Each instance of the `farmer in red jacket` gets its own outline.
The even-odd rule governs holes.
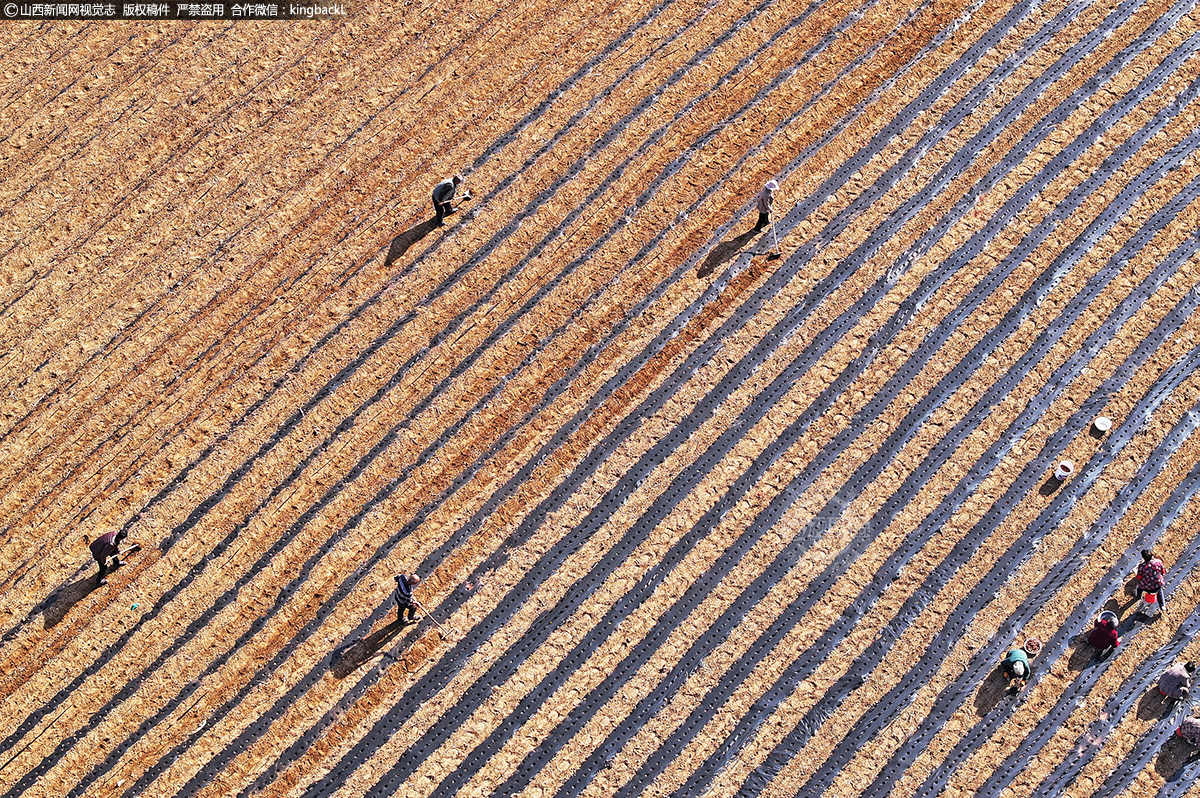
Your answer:
[[[1094,623],[1094,627],[1088,638],[1088,642],[1097,650],[1096,659],[1104,658],[1114,651],[1120,644],[1120,638],[1114,621],[1106,613]]]

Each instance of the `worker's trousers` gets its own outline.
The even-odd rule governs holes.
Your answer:
[[[416,620],[416,609],[415,605],[402,603],[398,601],[397,603],[398,611],[398,621],[404,621],[406,610],[408,614],[408,620]]]
[[[435,225],[441,225],[445,216],[454,213],[454,210],[450,202],[440,203],[434,200],[435,214]]]

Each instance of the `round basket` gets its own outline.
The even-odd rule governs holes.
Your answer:
[[[1033,637],[1026,639],[1023,647],[1029,656],[1034,657],[1039,653],[1042,647],[1042,643],[1038,638]]]

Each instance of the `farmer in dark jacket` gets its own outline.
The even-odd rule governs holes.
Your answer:
[[[93,557],[99,565],[99,572],[97,578],[98,585],[107,585],[105,577],[109,569],[108,562],[110,556],[114,561],[112,566],[114,570],[123,564],[118,556],[121,542],[127,535],[125,530],[110,532],[95,539],[89,547]]]
[[[463,175],[459,174],[438,183],[433,190],[432,199],[436,214],[435,225],[441,226],[445,216],[455,212],[452,203],[456,189],[464,180]]]
[[[420,606],[413,596],[413,588],[420,583],[420,577],[414,574],[410,575],[399,574],[394,577],[396,584],[395,598],[397,603],[399,622],[404,622],[406,610],[408,614],[408,623],[416,622],[416,609]]]

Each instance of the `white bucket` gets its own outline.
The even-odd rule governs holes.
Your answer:
[[[1054,475],[1058,480],[1064,480],[1071,476],[1074,472],[1074,463],[1070,460],[1063,460],[1058,465]]]
[[[1096,430],[1102,433],[1104,433],[1110,430],[1113,422],[1111,418],[1100,416],[1095,419],[1093,423]]]

